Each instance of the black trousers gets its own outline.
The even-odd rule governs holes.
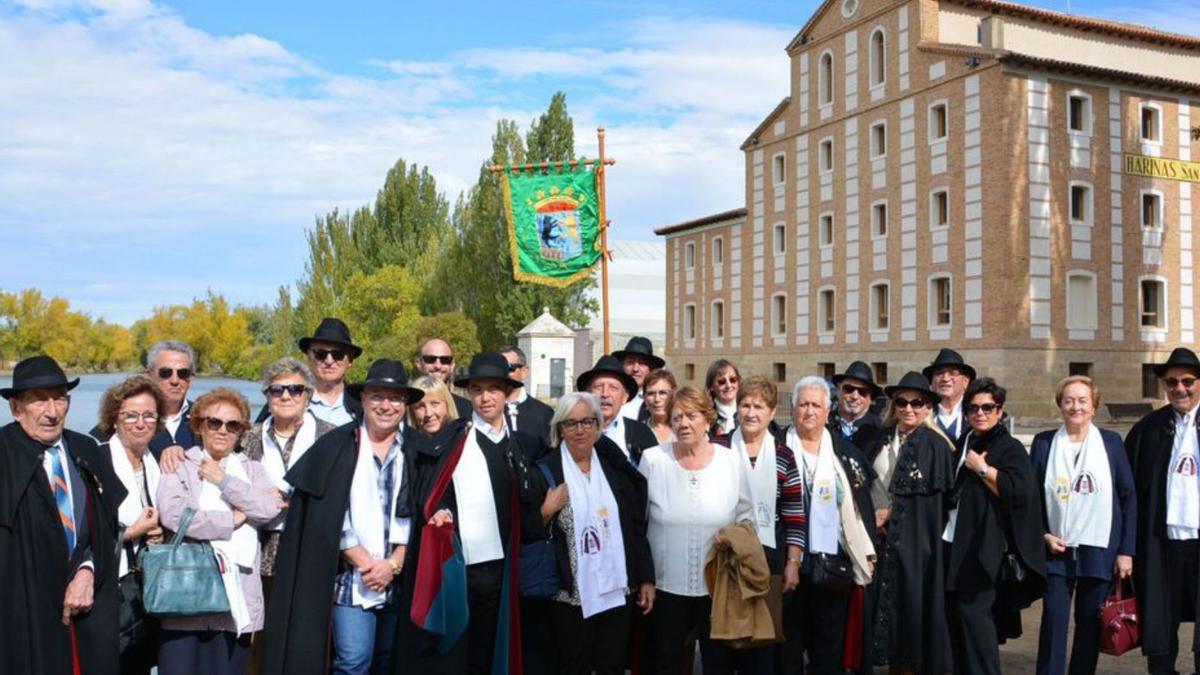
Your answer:
[[[600,675],[621,675],[626,668],[632,611],[629,604],[608,610],[584,619],[581,607],[550,600],[547,615],[553,632],[541,636],[542,641],[552,638],[556,648],[559,662],[553,672],[565,675],[587,675],[594,672]]]
[[[1169,638],[1170,650],[1168,654],[1148,655],[1147,660],[1148,671],[1155,675],[1178,673],[1174,668],[1178,655],[1178,628],[1185,613],[1190,614],[1196,609],[1198,588],[1196,575],[1200,573],[1200,541],[1195,540],[1185,541],[1168,540],[1166,546],[1168,598],[1164,599],[1168,612],[1168,624],[1166,628]],[[1200,673],[1200,643],[1193,645],[1195,668]]]
[[[783,622],[785,641],[778,650],[778,672],[788,675],[839,675],[843,674],[842,661],[845,638],[845,627],[850,597],[849,593],[835,593],[809,586],[806,579],[802,578],[800,584],[784,601]],[[805,666],[805,654],[809,660],[807,670]]]
[[[491,673],[501,594],[504,590],[503,585],[504,560],[497,560],[467,566],[467,591],[470,616],[467,634],[468,644],[468,672],[474,675],[485,675]]]
[[[162,675],[196,675],[200,673],[211,675],[244,675],[250,651],[251,634],[244,634],[239,638],[231,631],[180,631],[162,630],[158,658],[158,672]]]
[[[955,673],[975,675],[1001,675],[997,633],[992,612],[996,596],[995,587],[978,592],[947,592],[947,620]]]
[[[685,653],[685,644],[690,637],[699,641],[704,675],[732,674],[736,667],[736,651],[708,638],[710,634],[711,597],[707,596],[683,596],[660,591],[656,595],[653,613],[654,627],[655,672],[664,675],[678,675],[682,673],[685,659],[690,661],[691,655]]]

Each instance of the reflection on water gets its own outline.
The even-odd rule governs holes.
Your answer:
[[[80,375],[80,384],[71,391],[71,405],[67,420],[67,427],[78,432],[85,433],[97,423],[100,401],[105,391],[111,386],[130,376],[129,372],[123,374],[94,374]],[[260,408],[266,403],[259,382],[221,377],[197,377],[192,382],[188,396],[192,400],[206,392],[219,387],[231,387],[238,391],[248,399],[251,409],[251,421],[255,418]],[[8,405],[2,405],[0,409],[0,424],[7,424],[13,420]],[[0,380],[0,387],[10,387],[12,380],[11,376],[2,376]]]

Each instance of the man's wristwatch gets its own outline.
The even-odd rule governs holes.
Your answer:
[[[401,565],[400,565],[390,558],[388,558],[387,561],[391,569],[394,576],[398,576],[401,571]]]
[[[985,464],[975,472],[982,478],[986,479],[990,466]]]

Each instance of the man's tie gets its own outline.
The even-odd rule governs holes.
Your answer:
[[[68,490],[67,476],[63,463],[63,451],[61,445],[54,445],[47,450],[51,453],[52,467],[52,477],[51,486],[66,539],[68,555],[72,555],[75,544],[76,533],[72,507]]]

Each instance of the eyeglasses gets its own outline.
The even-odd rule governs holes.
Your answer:
[[[725,378],[720,378],[714,381],[717,386],[734,385],[738,384],[740,378],[736,377],[729,377]]]
[[[140,420],[148,424],[155,424],[159,418],[156,412],[150,411],[139,413],[135,411],[124,411],[120,413],[120,419],[123,423],[130,424],[135,424]]]
[[[1197,378],[1189,377],[1179,378],[1175,378],[1163,378],[1162,382],[1169,389],[1173,389],[1182,384],[1185,389],[1191,389],[1197,381]]]
[[[856,393],[860,396],[865,398],[869,397],[871,393],[871,389],[867,387],[861,387],[848,384],[843,384],[841,388],[842,394],[847,394]]]
[[[897,397],[893,399],[893,404],[896,409],[910,408],[914,410],[920,410],[926,407],[927,403],[925,399],[921,398],[913,399],[908,399],[901,397]]]
[[[560,427],[562,431],[569,432],[580,430],[588,431],[598,427],[598,423],[596,419],[591,417],[580,419],[568,419],[560,422]]]
[[[367,402],[374,406],[379,406],[385,403],[389,403],[394,406],[404,405],[407,401],[406,395],[402,393],[383,394],[377,393],[366,396]]]
[[[964,407],[964,411],[969,415],[973,415],[982,412],[989,415],[1001,408],[1000,404],[990,403],[985,403],[983,404],[969,404]]]
[[[309,351],[311,355],[317,362],[325,361],[328,357],[332,356],[334,361],[341,361],[347,357],[348,353],[347,351],[339,349],[331,349],[314,348]]]
[[[174,369],[166,367],[157,368],[156,374],[159,380],[166,380],[171,378],[173,374],[178,376],[179,379],[184,380],[189,380],[193,374],[191,368],[184,368]]]
[[[443,365],[451,365],[454,361],[453,355],[421,355],[422,362],[428,365],[432,365],[436,363],[439,363]],[[509,369],[511,373],[513,369],[510,364]]]
[[[237,420],[223,420],[213,417],[206,417],[204,421],[207,429],[214,432],[219,431],[223,428],[228,432],[234,434],[239,434],[247,429],[247,425],[241,421]]]
[[[510,363],[508,366],[508,371],[511,373],[516,371],[527,366],[523,363]],[[443,361],[444,364],[448,365],[450,362]]]
[[[646,390],[644,393],[644,398],[668,397],[672,394],[671,390],[667,389],[663,389],[659,390]]]
[[[309,390],[307,385],[301,384],[273,384],[264,388],[264,393],[274,398],[282,397],[285,392],[289,394],[294,398],[299,397]]]

